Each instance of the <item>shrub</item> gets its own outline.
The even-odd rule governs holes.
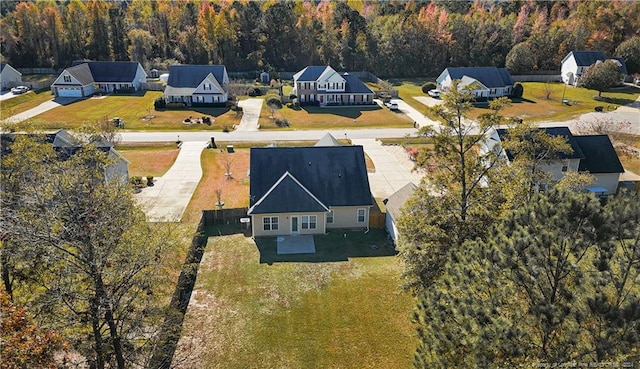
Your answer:
[[[267,105],[272,105],[279,109],[282,108],[282,103],[280,97],[276,95],[271,95],[269,96],[268,96],[266,101],[267,103]]]
[[[289,121],[286,119],[279,118],[275,120],[275,122],[276,126],[281,127],[289,127],[290,125]]]
[[[233,108],[238,104],[234,101],[231,101],[229,100],[225,102],[225,107],[231,109],[229,110],[233,110]]]
[[[436,84],[432,83],[425,83],[422,87],[422,92],[426,94],[431,90],[436,89]]]
[[[136,189],[138,188],[142,188],[143,186],[142,176],[134,176],[130,178],[130,182]]]
[[[161,96],[157,98],[156,98],[154,102],[154,108],[157,110],[166,108],[166,100]]]
[[[292,100],[297,99],[297,96],[295,94],[291,93],[289,96],[289,99]]]
[[[222,131],[226,133],[230,132],[230,128],[226,125],[225,125],[222,127]]]
[[[513,87],[512,94],[512,96],[521,98],[523,95],[524,89],[522,84],[518,82],[516,82]]]

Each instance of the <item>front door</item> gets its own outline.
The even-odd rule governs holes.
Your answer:
[[[298,217],[296,216],[292,216],[291,219],[291,234],[293,235],[297,235],[298,233]]]

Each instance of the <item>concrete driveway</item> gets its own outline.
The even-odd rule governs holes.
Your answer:
[[[422,175],[416,172],[412,172],[413,166],[413,162],[411,162],[401,146],[383,146],[380,141],[373,139],[352,139],[353,145],[362,145],[365,152],[371,159],[375,166],[375,173],[369,173],[369,180],[372,193],[376,198],[386,198],[410,182],[419,185],[422,177]]]
[[[161,177],[155,178],[154,186],[145,188],[139,193],[135,195],[138,201],[142,206],[147,216],[147,220],[151,222],[179,222],[202,176],[202,170],[200,160],[202,150],[207,146],[208,142],[201,142],[183,142],[179,153],[173,166]]]
[[[16,123],[32,118],[45,112],[60,106],[69,104],[81,99],[79,98],[55,98],[55,99],[47,101],[33,108],[26,111],[7,118],[2,121],[5,123]]]
[[[240,124],[236,127],[236,131],[258,131],[258,123],[260,114],[263,104],[263,99],[247,99],[239,102],[238,105],[243,108],[243,115]]]
[[[398,104],[398,110],[406,115],[413,120],[416,124],[416,128],[420,128],[426,126],[439,127],[439,123],[428,118],[424,116],[423,112],[421,112],[411,106],[404,101],[400,99],[392,99],[391,102]]]

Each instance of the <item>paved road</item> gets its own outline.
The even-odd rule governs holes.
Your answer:
[[[375,173],[369,173],[369,181],[372,193],[375,197],[385,199],[407,184],[412,181],[416,185],[420,184],[422,176],[418,173],[412,172],[413,164],[406,155],[403,148],[399,146],[382,146],[381,142],[374,139],[356,139],[351,141],[355,145],[362,145],[365,152],[371,159],[375,166]]]
[[[239,102],[238,105],[243,108],[243,115],[240,124],[236,128],[237,131],[252,131],[257,132],[260,113],[263,105],[263,99],[247,99]]]
[[[183,142],[196,141],[209,141],[211,137],[215,137],[216,142],[241,141],[265,141],[269,142],[273,141],[292,140],[318,140],[323,137],[326,133],[330,133],[337,139],[345,138],[354,139],[373,139],[383,137],[402,137],[415,134],[417,130],[410,128],[402,129],[384,128],[379,129],[359,129],[337,130],[303,130],[297,131],[275,130],[254,132],[248,131],[235,131],[227,133],[206,131],[200,132],[120,132],[122,142],[175,142],[178,136]]]
[[[172,167],[161,177],[154,178],[154,186],[145,188],[139,193],[135,195],[138,201],[142,206],[147,216],[147,220],[151,222],[179,222],[202,176],[202,170],[200,162],[201,152],[206,146],[208,142],[203,141],[199,142],[183,142],[178,156]]]

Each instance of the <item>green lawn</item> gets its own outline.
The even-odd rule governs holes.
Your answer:
[[[188,310],[181,339],[174,363],[187,358],[179,367],[226,368],[406,368],[411,366],[415,342],[411,315],[415,304],[414,299],[400,288],[401,268],[390,247],[385,245],[385,232],[373,229],[367,236],[360,232],[336,232],[316,237],[317,255],[276,255],[274,238],[253,240],[240,235],[210,237],[200,268],[194,296]],[[200,341],[202,345],[196,353],[187,353],[189,343]],[[381,247],[374,251],[368,247],[374,244]]]
[[[0,103],[0,120],[23,112],[39,105],[54,98],[50,90],[42,90],[40,91],[30,91],[26,93],[1,102]]]
[[[225,108],[194,108],[190,110],[168,110],[158,111],[154,110],[153,101],[163,93],[155,91],[148,91],[138,95],[110,95],[100,98],[91,98],[53,109],[34,118],[34,121],[43,129],[62,128],[72,129],[108,118],[119,117],[125,120],[125,129],[130,130],[179,131],[200,130],[220,131],[224,126],[231,127],[240,122],[240,118],[233,112]],[[182,124],[183,120],[189,117],[198,118],[204,115],[212,116],[214,120],[211,125],[201,124]],[[154,116],[150,119],[146,119],[150,116]]]
[[[394,112],[376,105],[351,107],[347,106],[335,107],[327,107],[323,108],[315,106],[305,106],[297,108],[290,107],[286,105],[274,112],[274,117],[288,120],[291,125],[287,128],[278,128],[271,117],[271,112],[265,103],[261,112],[260,119],[260,125],[261,129],[287,129],[291,130],[318,129],[368,128],[394,127],[401,128],[411,128],[413,121],[404,114]]]

